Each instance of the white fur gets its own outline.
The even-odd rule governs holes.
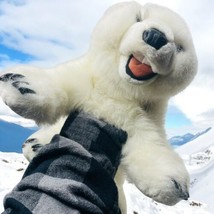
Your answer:
[[[14,111],[27,118],[31,118],[40,124],[45,123],[54,124],[60,116],[66,116],[74,109],[81,109],[107,121],[127,131],[128,139],[123,149],[123,157],[121,161],[121,166],[129,180],[133,182],[143,193],[157,201],[169,205],[173,205],[183,198],[183,194],[188,193],[189,181],[188,174],[182,161],[167,143],[164,127],[165,114],[169,98],[187,87],[194,77],[197,69],[197,60],[190,32],[182,19],[175,13],[166,8],[151,4],[141,5],[135,2],[128,2],[115,5],[108,10],[97,25],[92,35],[91,44],[88,52],[82,57],[51,69],[19,68],[10,72],[26,75],[24,79],[29,85],[22,83],[24,87],[28,87],[37,93],[21,95],[9,82],[0,82],[1,95],[3,99]],[[148,65],[159,75],[149,81],[137,81],[126,74],[125,67],[128,59],[131,54]],[[156,28],[163,32],[169,40],[168,44],[157,50],[144,42],[142,38],[142,33],[149,28]],[[43,139],[42,131],[37,134],[40,143],[44,144],[48,143],[50,138],[55,132],[51,133],[48,139]],[[181,44],[184,50],[179,53],[176,49]],[[56,126],[59,131],[62,125],[62,121]],[[142,21],[136,23],[136,17],[140,17]],[[174,180],[181,186],[176,187]]]

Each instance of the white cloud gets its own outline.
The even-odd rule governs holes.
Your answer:
[[[181,111],[193,122],[194,126],[201,127],[206,127],[214,125],[214,103],[213,99],[214,95],[214,65],[213,61],[214,45],[214,28],[212,27],[214,24],[214,13],[213,15],[214,2],[206,0],[202,2],[198,0],[195,1],[191,0],[186,2],[185,6],[180,5],[179,10],[184,12],[183,14],[189,25],[192,32],[199,63],[198,72],[194,81],[184,92],[179,95],[175,97],[174,102]]]
[[[198,77],[194,83],[188,88],[183,92],[175,97],[173,101],[176,106],[197,126],[200,127],[206,127],[210,126],[214,124],[214,104],[213,97],[214,93],[213,82],[214,76],[210,79],[206,78],[201,79],[202,75],[198,75]]]
[[[17,50],[20,50],[37,58],[42,61],[46,61],[48,65],[52,60],[52,64],[56,64],[60,62],[65,61],[73,57],[84,53],[89,45],[89,40],[92,29],[105,9],[109,4],[102,1],[94,0],[90,1],[90,5],[86,0],[77,1],[63,0],[45,0],[47,1],[39,0],[35,1],[27,0],[19,2],[19,4],[14,4],[18,1],[9,1],[5,0],[0,3],[1,10],[0,17],[0,30],[2,43]]]
[[[0,111],[0,115],[5,115],[16,116],[16,114],[8,107],[4,104],[1,98],[0,99],[0,107],[1,105]]]

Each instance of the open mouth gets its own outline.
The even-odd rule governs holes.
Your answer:
[[[132,78],[139,81],[144,81],[149,80],[156,76],[158,74],[153,72],[151,66],[148,65],[139,61],[132,55],[131,55],[128,60],[126,66],[126,73]]]

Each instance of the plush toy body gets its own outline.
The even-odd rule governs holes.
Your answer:
[[[82,58],[48,69],[21,67],[12,70],[0,77],[0,92],[3,99],[9,107],[22,116],[33,119],[39,124],[55,124],[51,127],[41,130],[25,142],[24,153],[30,159],[35,155],[32,150],[36,151],[40,146],[50,142],[50,138],[59,131],[66,116],[73,110],[78,109],[91,113],[97,117],[105,120],[112,124],[125,130],[128,134],[128,139],[123,149],[123,157],[121,161],[121,167],[129,179],[146,195],[159,202],[169,205],[173,205],[182,199],[188,199],[189,176],[182,161],[167,143],[164,127],[164,120],[169,98],[184,89],[194,78],[197,68],[197,60],[190,33],[184,22],[178,15],[166,8],[151,4],[142,6],[135,2],[127,2],[113,6],[106,12],[96,27],[93,33],[89,50]]]

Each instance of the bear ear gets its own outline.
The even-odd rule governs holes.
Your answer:
[[[137,22],[141,20],[140,11],[142,9],[142,5],[136,2],[132,1],[133,2],[125,2],[116,4],[112,6],[108,9],[107,10],[96,26],[92,34],[91,48],[93,45],[94,47],[100,44],[101,44],[100,48],[102,48],[104,44],[106,47],[115,46],[115,44],[119,44],[119,42],[121,38],[130,26]],[[105,45],[104,42],[98,43],[98,41],[105,41]]]

